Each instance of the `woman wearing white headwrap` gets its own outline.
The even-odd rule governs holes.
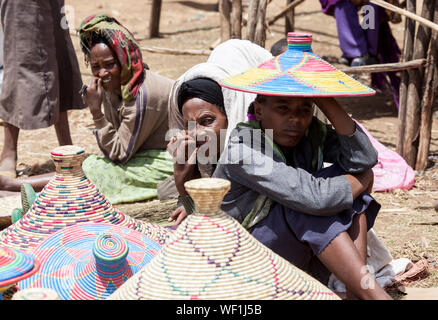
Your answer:
[[[171,90],[169,101],[169,126],[171,133],[166,137],[170,140],[168,150],[174,158],[174,174],[175,184],[179,197],[179,201],[183,206],[178,207],[172,214],[168,221],[174,221],[177,226],[185,217],[187,213],[193,210],[193,205],[184,188],[184,182],[203,176],[211,176],[216,162],[231,132],[239,122],[247,121],[247,108],[254,100],[256,95],[219,87],[215,82],[224,78],[244,71],[251,67],[255,67],[272,58],[271,52],[247,40],[232,39],[221,44],[213,50],[207,61],[193,67],[183,74],[174,84]],[[210,161],[206,165],[200,164],[199,151],[205,142],[201,142],[202,137],[218,130],[222,130],[222,134],[216,135],[218,150],[212,154],[210,147],[206,154]],[[192,120],[197,133],[189,132],[190,121]],[[181,161],[177,161],[178,157],[183,157]],[[184,151],[185,156],[177,151]],[[204,79],[198,82],[194,79]],[[219,89],[215,88],[216,84]]]

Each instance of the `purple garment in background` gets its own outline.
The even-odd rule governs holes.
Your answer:
[[[320,1],[322,8],[322,12],[329,15],[334,15],[334,7],[338,2],[345,1],[343,0],[320,0]]]
[[[389,24],[385,18],[385,12],[383,8],[371,3],[367,4],[374,7],[375,17],[375,29],[369,29],[363,30],[359,23],[358,11],[356,6],[348,0],[320,0],[323,13],[330,15],[335,16],[337,25],[339,42],[344,56],[351,58],[362,55],[366,53],[376,56],[379,63],[391,63],[398,62],[401,54],[401,52],[395,39],[392,34]],[[387,88],[391,90],[397,105],[398,105],[398,95],[400,83],[400,79],[395,72],[389,72],[387,73],[375,73],[371,74],[372,86],[383,90]],[[386,75],[389,77],[390,83],[388,81]]]

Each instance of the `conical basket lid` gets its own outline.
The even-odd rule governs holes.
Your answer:
[[[39,264],[32,255],[23,253],[22,251],[13,249],[5,246],[0,246],[0,293],[6,290],[21,280],[31,276],[39,270]]]
[[[322,59],[311,51],[312,35],[307,33],[296,33],[290,32],[287,37],[288,43],[288,49],[282,54],[271,59],[259,66],[233,76],[220,80],[219,84],[224,87],[236,90],[264,95],[287,96],[322,97],[351,96],[364,96],[376,94],[374,90],[362,84]]]
[[[103,223],[87,223],[67,227],[51,235],[46,239],[33,251],[33,255],[37,258],[41,266],[38,273],[18,283],[19,289],[34,288],[42,288],[53,289],[62,300],[98,300],[105,299],[126,281],[148,263],[161,249],[161,245],[139,232],[126,227]]]
[[[115,210],[111,204],[92,182],[85,176],[82,167],[85,156],[85,152],[82,147],[69,145],[55,148],[51,153],[56,169],[55,175],[43,189],[27,213],[17,222],[0,232],[0,243],[27,252],[31,252],[43,240],[53,233],[65,227],[77,224],[90,222],[97,223],[102,222],[129,227],[141,232],[162,245],[166,240],[169,232],[164,228],[144,221],[140,221]]]
[[[230,189],[230,182],[224,179],[205,178],[185,182],[185,188],[195,202],[196,212],[185,219],[175,232],[170,237],[167,243],[156,257],[145,267],[108,298],[124,300],[141,299],[302,299],[339,299],[336,295],[323,285],[276,254],[253,237],[233,218],[220,210],[219,206],[225,194]]]

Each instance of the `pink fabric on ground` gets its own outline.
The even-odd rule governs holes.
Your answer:
[[[374,185],[372,190],[373,192],[380,191],[388,191],[398,189],[409,190],[414,186],[415,180],[415,172],[398,153],[387,148],[373,137],[356,119],[356,122],[363,130],[367,135],[378,153],[378,163],[373,167],[374,177]]]

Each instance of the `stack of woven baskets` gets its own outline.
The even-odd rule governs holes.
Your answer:
[[[0,232],[0,244],[28,252],[32,252],[35,247],[51,234],[68,226],[89,222],[99,223],[104,222],[127,227],[138,231],[161,244],[165,242],[169,234],[168,230],[157,225],[135,219],[115,210],[102,193],[87,179],[82,170],[82,163],[85,157],[84,148],[76,146],[62,146],[52,150],[51,155],[56,167],[56,174],[44,188],[27,213],[17,222]]]

